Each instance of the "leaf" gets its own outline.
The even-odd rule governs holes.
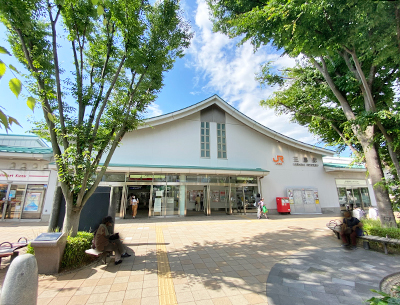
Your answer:
[[[34,112],[34,109],[36,104],[36,100],[32,97],[28,97],[27,102],[28,107]]]
[[[0,109],[0,123],[3,124],[6,130],[10,127],[8,127],[8,122],[7,117]]]
[[[49,112],[48,113],[47,115],[49,120],[54,123],[55,117],[54,119],[54,115]]]
[[[19,72],[13,65],[9,64],[10,69],[14,71],[19,74],[21,74]]]
[[[10,116],[8,118],[9,125],[12,125],[14,123],[21,127],[22,127],[20,123],[14,118]]]
[[[7,54],[11,56],[11,55],[7,49],[1,46],[0,47],[0,54]]]
[[[0,80],[1,78],[5,73],[6,69],[6,65],[2,62],[0,60]]]
[[[21,84],[22,85],[20,80],[16,78],[14,78],[9,81],[9,86],[11,90],[16,96],[18,98],[22,88]]]
[[[103,25],[106,26],[107,26],[108,22],[107,19],[103,19]]]
[[[97,5],[98,4],[98,0],[91,0],[91,1],[93,5]]]
[[[103,6],[99,5],[97,8],[97,13],[100,17],[101,16],[104,14],[104,10]]]

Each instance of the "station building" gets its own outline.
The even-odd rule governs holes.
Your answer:
[[[145,124],[134,131],[126,134],[114,154],[98,190],[97,199],[88,202],[88,209],[100,204],[115,208],[116,217],[129,218],[130,214],[128,199],[132,194],[139,198],[139,215],[146,217],[163,217],[197,215],[210,215],[218,211],[229,214],[256,212],[255,204],[262,196],[271,214],[277,212],[276,197],[288,197],[292,214],[333,213],[337,214],[348,206],[366,209],[376,205],[375,196],[364,166],[352,163],[351,159],[334,157],[333,151],[306,144],[278,133],[254,121],[215,95],[196,104],[178,111],[145,120]],[[19,150],[8,148],[7,138],[15,140],[18,136],[4,136],[0,143],[0,168],[9,175],[8,180],[1,176],[0,187],[5,198],[12,199],[13,194],[21,194],[19,210],[14,209],[15,219],[35,218],[47,221],[51,212],[57,180],[51,157],[51,148],[39,145],[46,144],[37,138],[25,137],[32,140],[31,145],[36,145],[36,150],[29,151],[23,144]],[[30,211],[31,192],[39,194],[38,186],[42,186],[42,201],[35,212]],[[27,178],[16,185],[17,180],[10,180],[10,174],[16,175],[22,171]],[[195,212],[195,202],[197,195],[201,198],[203,209]],[[2,219],[8,219],[3,210]]]

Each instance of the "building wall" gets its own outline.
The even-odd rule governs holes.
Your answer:
[[[276,207],[276,197],[287,196],[286,188],[312,188],[318,190],[320,206],[323,211],[339,212],[339,207],[335,179],[343,176],[347,178],[360,179],[365,179],[365,173],[343,172],[326,173],[324,169],[321,155],[301,150],[282,143],[258,132],[226,113],[226,127],[227,159],[217,159],[217,136],[216,123],[210,122],[210,158],[200,158],[200,113],[196,113],[185,118],[148,128],[143,128],[125,135],[121,146],[115,151],[111,164],[191,166],[237,168],[260,168],[271,172],[261,180],[261,190],[269,209],[273,211]],[[304,166],[297,166],[293,164],[303,163],[304,156],[309,160]],[[279,156],[283,156],[283,162],[273,162]],[[312,158],[316,158],[316,163],[312,163]],[[298,162],[293,158],[298,157]]]

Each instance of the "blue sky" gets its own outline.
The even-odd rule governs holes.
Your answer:
[[[238,47],[237,40],[233,40],[219,33],[213,33],[207,6],[204,0],[182,0],[182,5],[186,19],[190,22],[194,36],[192,43],[184,58],[177,60],[173,69],[166,74],[163,88],[154,104],[150,106],[146,115],[150,117],[175,111],[199,102],[215,94],[219,95],[224,100],[249,117],[265,126],[294,139],[310,144],[324,145],[318,144],[318,139],[308,132],[306,128],[289,122],[289,117],[275,115],[273,110],[263,108],[259,106],[259,101],[271,95],[274,88],[261,89],[255,80],[255,74],[260,70],[260,65],[268,61],[273,61],[276,68],[281,68],[295,65],[295,60],[286,56],[281,57],[279,52],[271,47],[263,47],[255,53],[252,46],[248,43]],[[11,133],[22,134],[30,130],[31,126],[27,118],[33,114],[26,104],[26,98],[21,97],[17,99],[8,88],[8,81],[12,76],[8,70],[5,75],[0,81],[0,88],[2,96],[0,105],[6,109],[6,113],[14,117],[21,123],[22,127],[14,126]],[[4,46],[11,50],[6,42],[4,27],[0,26],[0,45]],[[22,66],[3,54],[0,58],[4,59],[18,68]],[[61,50],[61,52],[67,54],[61,58],[73,58],[68,54],[69,49]],[[35,109],[35,115],[40,118],[41,110]]]

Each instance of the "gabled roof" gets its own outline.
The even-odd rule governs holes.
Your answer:
[[[245,115],[226,102],[217,95],[210,96],[211,97],[193,105],[174,112],[151,118],[145,120],[145,124],[141,128],[145,128],[159,125],[178,120],[198,112],[214,104],[215,104],[223,110],[249,127],[275,140],[296,148],[324,156],[333,156],[334,152],[333,151],[321,148],[308,144],[302,142],[283,135],[264,126]]]

